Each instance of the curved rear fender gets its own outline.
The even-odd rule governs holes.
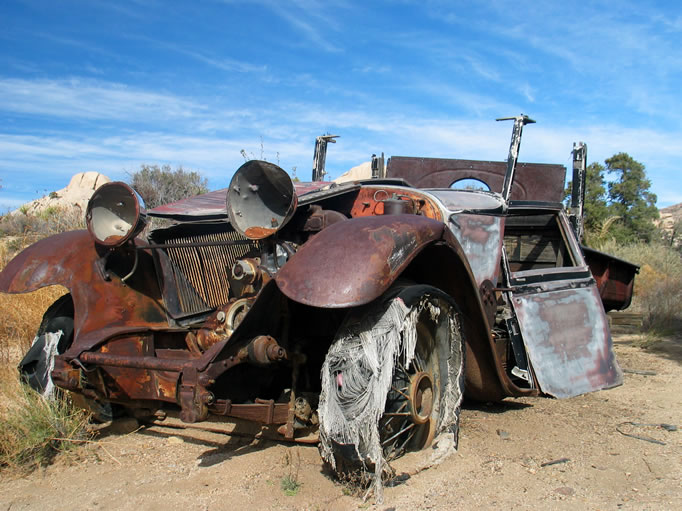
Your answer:
[[[62,233],[39,241],[17,255],[0,274],[0,292],[13,293],[30,292],[51,285],[62,285],[70,291],[74,302],[75,318],[75,346],[79,341],[79,337],[88,338],[88,343],[96,342],[98,330],[154,328],[168,328],[167,318],[161,297],[151,254],[146,251],[138,250],[138,266],[132,277],[124,283],[115,274],[107,281],[98,267],[100,258],[95,245],[86,230]],[[135,258],[130,257],[131,268]]]
[[[279,272],[276,278],[277,285],[284,294],[292,300],[309,306],[325,308],[348,308],[369,303],[386,291],[420,251],[429,244],[442,238],[444,223],[424,217],[413,215],[389,215],[357,218],[333,224],[319,233],[302,246]]]

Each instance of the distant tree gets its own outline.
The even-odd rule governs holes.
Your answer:
[[[658,234],[653,222],[659,215],[656,205],[656,195],[649,191],[651,183],[646,174],[644,165],[634,159],[626,153],[618,153],[605,161],[606,167],[606,172],[616,174],[616,179],[608,183],[609,206],[611,214],[622,218],[614,236],[621,241],[629,241],[638,240],[651,241],[656,238]]]
[[[587,236],[586,241],[609,237],[621,242],[640,240],[651,241],[660,236],[653,222],[658,217],[658,210],[655,205],[656,195],[649,191],[650,181],[646,176],[645,166],[625,153],[618,153],[605,161],[605,166],[595,162],[587,166],[584,212],[584,219]],[[571,191],[571,182],[565,190],[568,205]],[[605,173],[615,174],[615,179],[607,183]]]
[[[186,171],[180,166],[173,171],[169,165],[162,166],[142,164],[140,170],[131,175],[130,185],[138,192],[145,202],[147,208],[152,208],[192,196],[208,192],[207,180],[195,171]]]

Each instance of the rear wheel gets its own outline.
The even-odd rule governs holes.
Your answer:
[[[380,478],[383,464],[408,452],[429,447],[436,435],[448,429],[457,435],[460,405],[463,391],[463,343],[455,305],[451,298],[438,289],[428,286],[410,286],[393,289],[381,299],[346,319],[327,355],[322,372],[322,391],[319,405],[321,454],[339,474],[359,469],[374,471],[376,479]]]

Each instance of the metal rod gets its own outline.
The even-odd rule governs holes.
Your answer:
[[[104,366],[156,370],[176,372],[181,372],[184,367],[191,365],[194,359],[181,360],[161,359],[154,357],[132,357],[102,353],[85,352],[79,356],[79,360],[83,363],[94,364]]]
[[[247,245],[254,244],[253,240],[244,239],[246,240],[232,240],[199,242],[185,243],[150,244],[142,245],[137,245],[134,247],[138,250],[153,249],[178,248],[193,248],[211,246]]]
[[[495,121],[514,120],[514,124],[512,134],[507,164],[507,170],[505,176],[502,193],[503,198],[507,202],[509,201],[520,147],[522,131],[524,125],[537,122],[528,117],[529,116],[523,114],[513,117],[499,118]]]

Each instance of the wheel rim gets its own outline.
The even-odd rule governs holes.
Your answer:
[[[422,371],[419,371],[410,378],[408,406],[411,416],[413,422],[419,425],[424,424],[429,420],[433,407],[433,381],[430,374]]]
[[[420,322],[417,326],[418,339],[414,357],[408,366],[402,356],[396,361],[391,388],[388,394],[385,411],[379,424],[381,445],[385,460],[395,459],[408,450],[418,450],[430,444],[435,434],[437,420],[436,416],[439,399],[438,376],[438,366],[433,333],[424,323]]]

